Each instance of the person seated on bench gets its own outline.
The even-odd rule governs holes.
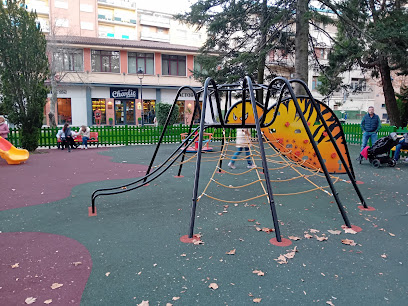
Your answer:
[[[61,139],[61,150],[64,150],[64,147],[68,146],[68,152],[71,152],[71,148],[75,147],[74,146],[74,138],[73,140],[74,135],[70,128],[68,123],[65,123],[63,128],[59,131],[58,130],[57,137],[60,141]]]
[[[400,154],[401,149],[408,150],[408,133],[405,133],[403,136],[403,137],[400,142],[396,145],[396,148],[394,156],[394,160],[397,161],[399,160]],[[407,162],[407,159],[406,160]]]
[[[78,135],[82,136],[82,145],[79,147],[82,149],[88,149],[87,143],[90,138],[90,128],[84,125],[82,125],[81,129],[79,131]]]

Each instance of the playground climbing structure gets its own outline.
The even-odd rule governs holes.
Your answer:
[[[351,224],[334,185],[340,178],[330,174],[346,174],[362,204],[362,209],[369,209],[357,185],[341,124],[329,107],[315,100],[304,82],[300,80],[290,80],[280,77],[274,79],[269,85],[253,84],[250,77],[245,77],[241,83],[217,85],[211,78],[207,79],[203,87],[199,91],[187,86],[180,88],[176,96],[160,138],[149,165],[146,176],[134,182],[121,186],[96,190],[92,195],[92,204],[91,213],[96,213],[95,204],[96,197],[116,194],[141,188],[161,175],[178,161],[179,168],[177,177],[181,177],[182,168],[185,163],[186,149],[193,144],[197,144],[196,163],[189,233],[180,239],[184,242],[192,242],[197,240],[194,231],[197,204],[203,195],[209,196],[205,191],[199,195],[200,170],[203,157],[204,136],[208,128],[250,128],[256,130],[256,141],[253,146],[252,158],[257,157],[258,161],[256,171],[264,193],[256,197],[266,197],[270,208],[276,237],[270,240],[272,244],[282,246],[290,245],[290,241],[281,236],[270,176],[270,163],[273,171],[282,167],[289,167],[297,174],[291,179],[302,178],[314,186],[303,193],[320,189],[333,197],[346,227],[359,231],[361,229]],[[188,133],[177,149],[161,164],[153,166],[177,100],[182,91],[192,91],[196,100],[193,117],[200,115],[200,125],[193,130],[193,118]],[[221,140],[221,152],[216,171],[221,172],[223,161],[226,157],[226,150],[228,143],[225,137]],[[295,96],[292,84],[298,84],[306,91],[306,96]],[[327,186],[319,186],[311,180],[312,175],[322,177],[327,181]],[[274,154],[267,156],[265,147],[273,149]],[[241,100],[233,104],[231,100],[238,95]],[[301,173],[300,168],[309,170],[310,174]],[[273,161],[272,155],[281,159],[278,163]],[[256,95],[263,97],[261,102],[257,101]],[[201,110],[199,101],[203,101]],[[212,176],[210,182],[215,181]]]

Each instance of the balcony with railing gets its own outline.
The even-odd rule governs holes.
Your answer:
[[[132,27],[136,27],[136,20],[134,19],[127,19],[117,16],[112,15],[108,15],[98,14],[98,21],[101,22],[112,24],[129,26]]]
[[[34,11],[39,15],[49,15],[49,7],[47,2],[45,1],[33,0],[35,1],[30,1],[27,5],[27,10],[30,11]]]
[[[98,0],[98,4],[101,5],[112,7],[129,9],[134,10],[136,10],[136,2],[131,0]]]
[[[168,18],[156,15],[142,15],[144,14],[140,15],[140,24],[142,25],[146,25],[158,27],[163,28],[170,28],[170,18]]]
[[[155,41],[162,42],[170,42],[170,38],[169,34],[168,34],[157,32],[146,31],[142,30],[140,39],[143,40]]]

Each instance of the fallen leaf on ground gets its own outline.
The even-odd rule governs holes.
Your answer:
[[[37,298],[31,297],[29,297],[25,299],[25,303],[27,304],[31,304],[35,302]]]
[[[320,236],[315,235],[315,238],[319,241],[324,241],[328,240],[328,237],[323,236],[319,237]]]
[[[316,233],[320,231],[315,229],[314,229],[310,229],[311,234],[312,233]]]
[[[306,234],[305,232],[304,237],[308,239],[313,238],[313,236],[307,233]]]
[[[182,254],[179,256],[185,257],[186,255],[187,254]]]
[[[334,235],[340,235],[341,233],[341,231],[339,230],[328,230],[328,232]]]
[[[346,228],[348,227],[344,228],[344,231],[345,233],[356,234],[357,232],[350,228]]]
[[[273,259],[276,261],[280,264],[287,264],[287,259],[284,255],[280,255],[277,259]]]
[[[82,264],[82,262],[73,262],[74,266],[77,266]]]
[[[110,274],[110,272],[105,273],[106,276],[109,276]]]
[[[326,305],[327,304],[331,306],[336,306],[330,301],[326,301]]]
[[[262,299],[263,298],[254,298],[253,301],[255,303],[260,303]]]
[[[51,289],[55,289],[59,288],[63,286],[63,284],[55,283],[54,283],[51,285]]]
[[[260,270],[255,270],[251,273],[256,274],[259,276],[264,276],[264,272]]]
[[[301,238],[296,236],[288,236],[288,238],[295,241],[300,240],[301,240]]]
[[[256,220],[254,219],[248,219],[248,222],[254,222]]]
[[[211,283],[209,286],[209,288],[214,290],[218,289],[219,286],[215,283]]]
[[[236,249],[234,249],[228,252],[225,253],[228,255],[235,255]]]
[[[196,240],[192,243],[195,245],[200,245],[204,244],[204,242],[200,240]]]
[[[175,301],[180,299],[180,297],[173,297],[172,300]]]
[[[136,306],[149,306],[149,301],[145,301],[144,300],[139,304]]]
[[[387,258],[387,255],[386,254],[382,254],[381,257],[383,258]]]
[[[166,306],[172,306],[174,305],[170,303],[166,303]]]
[[[341,243],[348,245],[354,246],[357,244],[353,241],[355,240],[345,239],[344,239],[340,241],[343,242]]]
[[[276,230],[269,228],[266,227],[262,228],[262,232],[263,231],[268,233],[273,232]]]
[[[394,237],[396,235],[394,234],[389,232],[389,235]]]
[[[258,231],[262,231],[262,229],[258,227],[256,227],[254,228]]]
[[[44,303],[44,304],[48,304],[52,303],[52,299],[47,299],[49,300],[45,300]]]
[[[13,268],[14,270],[14,268],[18,268],[19,267],[19,263],[15,263],[15,264],[10,266]]]

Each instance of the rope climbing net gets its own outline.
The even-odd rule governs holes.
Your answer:
[[[259,145],[255,139],[247,139],[251,144],[249,147],[249,157],[251,161],[256,167],[239,171],[233,171],[228,168],[226,164],[233,156],[235,151],[235,147],[233,139],[230,135],[226,135],[224,129],[224,146],[212,144],[213,147],[218,147],[220,151],[210,152],[206,152],[202,157],[202,162],[212,162],[217,164],[209,180],[197,201],[199,201],[204,197],[217,201],[227,203],[241,203],[248,202],[268,196],[265,184],[265,179],[261,178],[263,169],[261,164],[262,162]],[[325,176],[321,173],[320,168],[307,168],[303,166],[305,160],[299,159],[294,161],[286,157],[291,151],[281,152],[275,148],[280,145],[276,139],[271,141],[264,137],[263,141],[268,165],[268,169],[271,176],[270,182],[275,184],[273,196],[285,196],[298,195],[317,191],[321,191],[330,196],[334,196],[328,190],[331,186],[323,184],[326,182]],[[236,191],[252,186],[251,193],[257,184],[261,191],[256,195],[245,199],[233,200],[214,195],[211,187],[213,184],[222,189],[232,189]],[[237,178],[244,175],[248,181],[248,173],[256,173],[249,183],[233,185],[223,182],[224,175]],[[196,152],[182,162],[176,162],[173,167],[183,164],[195,161],[197,154]],[[297,190],[284,192],[280,191],[280,187],[284,183]],[[330,177],[333,183],[342,182],[348,182],[337,176],[331,175]],[[235,159],[235,161],[245,161],[248,157],[244,156]],[[218,194],[227,194],[216,188]],[[222,169],[218,166],[225,161],[224,165]],[[231,181],[227,177],[224,181]],[[283,178],[277,176],[287,176]]]

